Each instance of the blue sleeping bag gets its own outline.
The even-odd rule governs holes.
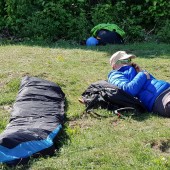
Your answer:
[[[54,83],[49,81],[34,77],[29,77],[27,76],[22,79],[19,91],[11,113],[10,119],[9,123],[6,128],[0,136],[0,163],[5,163],[9,165],[13,165],[27,163],[30,157],[36,157],[40,155],[52,155],[55,150],[55,142],[60,130],[62,129],[62,125],[64,121],[65,95],[60,87]]]

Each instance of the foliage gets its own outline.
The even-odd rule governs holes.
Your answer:
[[[157,29],[157,37],[159,41],[163,42],[167,42],[168,43],[170,39],[170,28],[169,30],[170,26],[170,20],[168,19],[164,22],[162,23],[166,25],[161,25],[163,26],[159,29]]]
[[[110,15],[107,14],[111,14],[113,10],[113,7],[109,4],[100,4],[96,5],[92,10],[91,13],[93,25],[96,25],[102,23],[112,23],[113,21],[113,17],[114,16]]]
[[[126,31],[126,42],[130,42],[143,41],[148,40],[148,34],[157,38],[160,39],[160,33],[156,30],[161,30],[167,32],[167,27],[162,26],[167,24],[167,20],[170,16],[169,10],[170,8],[170,4],[168,0],[119,0],[106,0],[108,1],[100,0],[35,0],[37,1],[29,0],[31,1],[23,0],[1,0],[0,5],[0,30],[7,28],[10,32],[19,37],[28,37],[32,39],[48,39],[56,41],[60,39],[73,40],[77,41],[85,39],[89,34],[92,27],[100,23],[114,23]],[[169,38],[165,36],[161,41],[169,42]]]
[[[0,28],[4,27],[5,25],[5,20],[4,15],[5,17],[5,12],[4,7],[5,9],[5,4],[4,0],[1,0],[0,3]]]

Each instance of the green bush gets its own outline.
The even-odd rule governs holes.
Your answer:
[[[88,37],[92,28],[96,25],[102,23],[115,23],[127,33],[125,38],[126,42],[138,41],[145,41],[148,36],[156,36],[162,41],[166,41],[167,43],[166,37],[169,33],[168,25],[166,19],[170,18],[169,7],[170,9],[170,4],[168,0],[123,0],[117,1],[109,0],[103,1],[105,0],[38,0],[34,1],[22,0],[0,0],[0,29],[4,28],[4,27],[11,31],[15,35],[22,37],[28,37],[34,39],[44,39],[57,40],[61,39],[78,41],[84,39]]]
[[[0,3],[0,31],[4,26],[5,28],[5,20],[4,16],[6,15],[5,10],[5,4],[4,0],[1,0]]]
[[[36,38],[44,38],[42,39],[50,38],[53,36],[57,35],[61,39],[65,31],[64,26],[64,25],[67,19],[67,15],[65,15],[66,11],[58,4],[51,3],[47,3],[45,4],[44,5],[44,10],[43,8],[38,10],[35,12],[30,16],[28,16],[27,20],[28,21],[23,23],[23,27],[21,31],[23,34],[23,36],[31,37]]]
[[[93,25],[95,25],[103,23],[109,23],[113,22],[113,15],[109,15],[112,14],[113,7],[109,4],[98,4],[96,7],[92,8],[90,15],[92,16],[92,21]]]
[[[70,22],[67,22],[66,27],[67,28],[68,28],[66,32],[67,32],[67,35],[68,39],[75,40],[80,40],[78,41],[85,39],[89,36],[87,30],[91,29],[90,28],[88,24],[88,22],[86,18],[85,11],[82,11],[79,15],[79,16],[72,17],[70,18]],[[76,22],[79,21],[79,23]]]
[[[161,25],[163,26],[159,29],[157,29],[157,33],[156,36],[158,40],[159,41],[163,42],[170,43],[170,28],[169,30],[170,26],[170,21],[168,18],[167,20],[162,23],[165,23],[165,25]]]

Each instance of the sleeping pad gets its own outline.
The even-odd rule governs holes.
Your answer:
[[[4,131],[0,135],[0,163],[5,163],[9,165],[23,164],[28,162],[30,157],[34,157],[48,155],[52,155],[55,150],[55,142],[60,130],[62,129],[62,125],[64,121],[65,95],[60,87],[54,83],[49,81],[34,77],[25,76],[22,79],[19,91],[17,96],[11,112],[10,120]]]

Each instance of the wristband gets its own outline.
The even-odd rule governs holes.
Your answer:
[[[144,74],[146,75],[147,79],[150,79],[150,76],[148,72],[147,71],[143,71]]]

